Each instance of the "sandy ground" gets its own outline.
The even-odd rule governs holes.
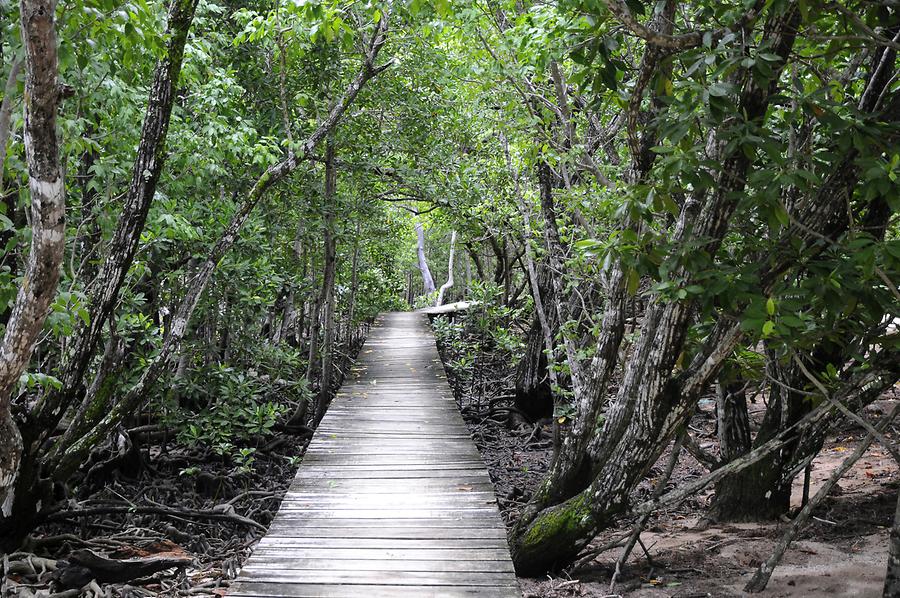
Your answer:
[[[660,514],[641,536],[653,563],[637,548],[613,590],[608,587],[619,551],[604,552],[590,567],[557,578],[520,580],[526,598],[622,596],[632,598],[676,597],[680,598],[749,596],[742,589],[760,563],[770,555],[775,543],[786,528],[787,524],[736,524],[700,529],[698,525],[702,512],[688,513],[680,511]],[[840,596],[865,598],[881,596],[887,556],[888,535],[900,480],[900,472],[885,450],[874,445],[840,482],[839,487],[816,513],[815,518],[788,550],[765,591],[754,595],[763,598]],[[832,470],[858,442],[860,433],[836,437],[815,461],[812,476],[811,493],[815,492]],[[713,493],[707,492],[693,503],[699,507],[708,502]],[[802,479],[795,486],[795,502],[799,504],[802,488]]]

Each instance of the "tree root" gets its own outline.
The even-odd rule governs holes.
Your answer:
[[[56,512],[47,517],[47,521],[60,521],[96,515],[121,513],[126,514],[150,514],[171,517],[193,519],[201,519],[219,521],[227,521],[255,528],[265,532],[267,528],[254,520],[244,517],[231,510],[226,509],[218,510],[195,510],[160,507],[132,506],[104,506],[100,507],[90,507]]]

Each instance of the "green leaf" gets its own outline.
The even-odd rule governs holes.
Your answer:
[[[790,219],[788,214],[784,207],[780,204],[775,207],[774,214],[779,223],[786,228],[790,223]]]
[[[640,276],[635,269],[629,269],[627,276],[627,286],[626,290],[629,295],[634,295],[639,287],[640,280]]]

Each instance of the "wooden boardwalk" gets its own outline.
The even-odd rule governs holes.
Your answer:
[[[484,465],[460,415],[444,375],[427,318],[423,313],[392,313],[378,317],[356,365],[314,435],[301,466],[269,530],[246,563],[228,595],[236,597],[349,597],[374,598],[487,596],[499,598],[520,597],[493,489]]]

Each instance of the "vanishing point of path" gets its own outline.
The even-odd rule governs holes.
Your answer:
[[[307,597],[376,598],[481,596],[503,598],[520,596],[492,486],[487,471],[459,413],[444,374],[427,318],[423,313],[390,313],[377,318],[357,363],[315,433],[298,472],[270,528],[244,566],[229,595],[236,597]]]

